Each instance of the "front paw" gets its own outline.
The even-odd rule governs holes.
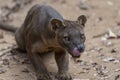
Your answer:
[[[40,73],[42,74],[37,74],[37,80],[54,80],[54,76],[53,78],[52,74],[48,73],[44,74]]]
[[[56,76],[57,79],[60,80],[73,80],[70,74],[68,73],[58,73]]]

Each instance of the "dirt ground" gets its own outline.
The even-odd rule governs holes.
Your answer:
[[[46,4],[50,5],[54,8],[66,19],[72,20],[76,20],[78,16],[82,15],[82,14],[86,15],[88,20],[85,28],[86,40],[86,49],[79,60],[76,61],[78,62],[74,62],[72,58],[70,56],[70,61],[69,70],[75,80],[120,80],[120,39],[115,37],[117,36],[115,35],[120,36],[120,0],[0,0],[0,8],[3,8],[8,11],[9,9],[8,8],[13,8],[16,3],[15,1],[25,2],[23,1],[32,1],[25,4],[22,4],[22,7],[18,8],[14,11],[9,16],[9,17],[4,16],[5,13],[0,10],[0,20],[12,25],[18,27],[22,24],[24,20],[28,10],[35,4]],[[36,80],[35,72],[34,71],[33,67],[25,54],[13,54],[9,51],[15,46],[14,34],[0,29],[0,80]],[[57,70],[57,69],[53,56],[49,56],[45,58],[47,67],[48,67],[48,70],[56,74]],[[114,35],[109,35],[109,31],[111,34],[110,30],[116,34]],[[50,61],[47,60],[49,57]],[[7,5],[9,7],[7,8],[6,8]],[[111,37],[113,38],[111,40],[110,36]],[[107,35],[108,37],[105,36]]]

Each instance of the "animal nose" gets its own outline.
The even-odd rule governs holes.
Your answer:
[[[81,44],[77,46],[78,50],[81,52],[82,52],[86,49],[85,48],[84,44]]]

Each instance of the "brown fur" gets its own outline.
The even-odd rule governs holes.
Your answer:
[[[78,48],[81,53],[84,49],[84,46],[85,38],[83,29],[86,22],[86,17],[83,15],[78,17],[78,18],[76,21],[64,20],[62,16],[55,10],[52,7],[44,5],[35,5],[30,9],[22,26],[18,29],[17,30],[15,34],[15,38],[19,48],[20,49],[23,51],[27,51],[28,54],[30,59],[34,66],[37,73],[38,80],[53,80],[53,76],[50,75],[45,66],[40,55],[41,55],[47,52],[48,53],[50,52],[48,51],[53,51],[55,54],[55,58],[58,68],[58,73],[56,76],[58,80],[72,80],[72,78],[68,71],[68,67],[69,61],[67,50],[73,57],[79,57],[80,55],[80,54],[76,56],[73,53],[74,48]]]

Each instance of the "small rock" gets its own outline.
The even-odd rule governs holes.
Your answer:
[[[104,35],[102,38],[101,36],[101,41],[103,45],[106,45],[107,41],[107,39]]]
[[[79,63],[81,67],[82,66],[86,66],[87,64],[87,62],[82,60],[78,58],[79,59],[75,58],[71,58],[75,63]]]
[[[95,62],[90,64],[93,66],[91,67],[95,67],[99,64]]]
[[[96,70],[99,76],[107,76],[104,74],[109,72],[107,71],[106,70],[106,66],[98,65],[96,68]]]
[[[83,73],[89,73],[89,72],[91,68],[89,67],[85,67],[87,68],[81,68],[83,69]]]
[[[26,68],[25,67],[22,71],[22,72],[29,73],[30,71]]]
[[[112,39],[117,38],[117,35],[110,29],[108,29],[107,34],[108,36],[107,37],[108,39]]]
[[[115,80],[120,80],[120,75],[116,75],[118,76],[115,76]]]
[[[100,47],[93,48],[97,51],[99,52],[103,49],[101,47]]]
[[[120,68],[118,68],[114,70],[116,71],[114,72],[119,72],[120,70]]]
[[[87,65],[87,62],[83,61],[82,62],[81,60],[80,65],[83,66]]]
[[[116,63],[120,63],[120,60],[115,59],[117,60],[114,61],[115,65]]]
[[[96,19],[96,23],[97,23],[103,20],[101,17],[99,17]]]
[[[98,56],[100,59],[104,59],[105,57],[105,55],[103,54],[98,54]]]
[[[114,48],[113,50],[112,48],[111,53],[116,53],[117,52]]]
[[[79,8],[83,10],[87,10],[91,8],[84,0],[80,0]]]
[[[7,59],[3,59],[3,65],[9,65],[9,60]]]
[[[107,1],[107,3],[108,5],[113,6],[113,2],[109,1]]]
[[[11,15],[10,8],[9,7],[5,5],[6,6],[2,6],[0,9],[1,10],[0,13],[1,13],[0,16],[0,20],[1,22],[12,21],[12,16]]]
[[[106,41],[108,39],[106,37],[102,37],[101,40],[102,41]]]
[[[0,69],[0,74],[2,74],[6,72],[6,70],[4,69]]]
[[[106,45],[107,46],[112,46],[114,44],[110,41],[108,41]]]

